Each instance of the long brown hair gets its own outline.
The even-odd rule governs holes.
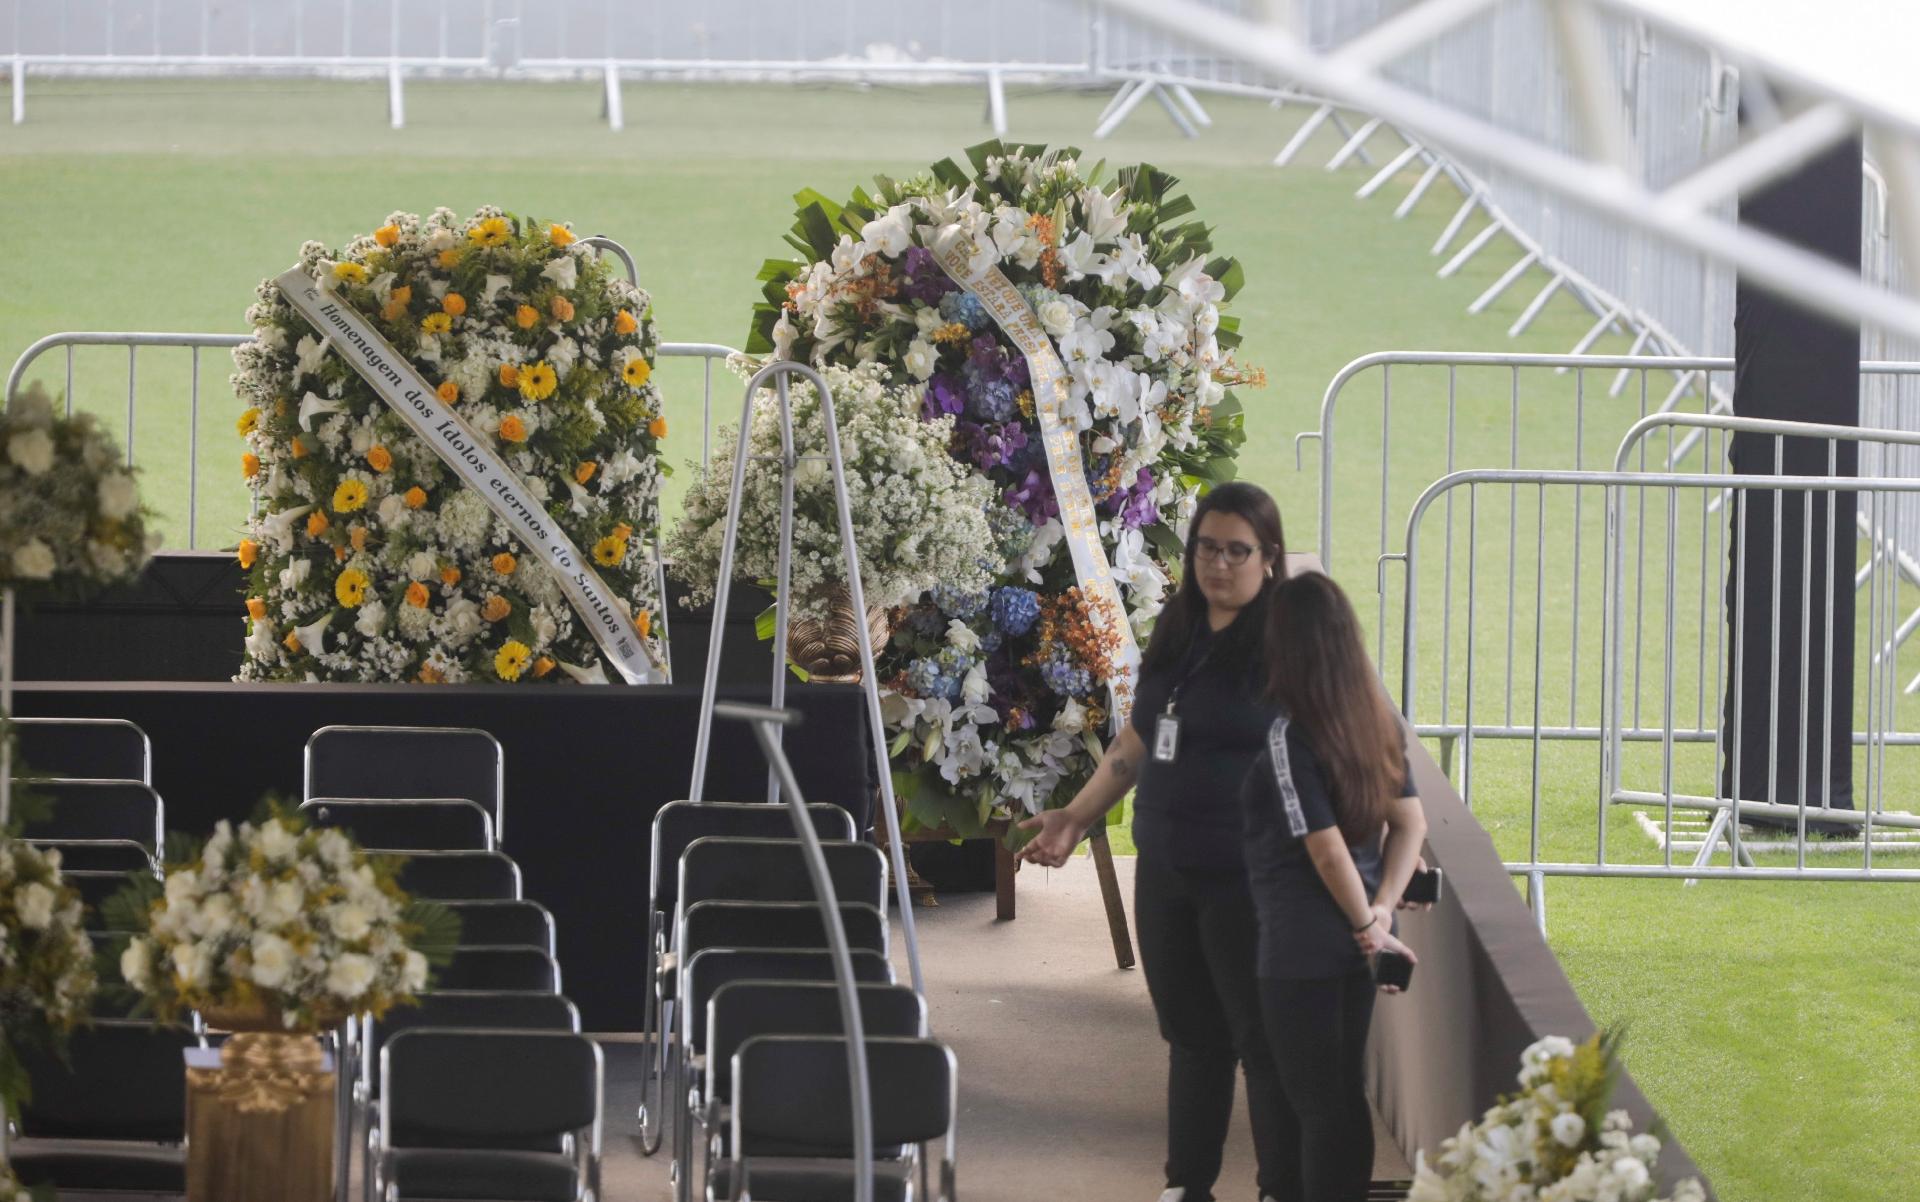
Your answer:
[[[1258,663],[1257,641],[1264,632],[1261,612],[1275,587],[1285,576],[1285,543],[1280,511],[1271,496],[1261,487],[1241,480],[1218,484],[1199,500],[1189,524],[1179,585],[1158,616],[1142,665],[1152,671],[1176,671],[1192,642],[1195,626],[1207,614],[1207,602],[1199,587],[1196,566],[1199,528],[1207,513],[1220,512],[1238,516],[1249,523],[1261,545],[1257,553],[1272,563],[1275,575],[1263,581],[1260,591],[1242,614],[1251,621],[1236,621],[1217,649],[1223,663]]]
[[[1367,656],[1358,618],[1345,593],[1327,575],[1307,572],[1286,581],[1274,591],[1268,608],[1264,658],[1267,671],[1267,695],[1301,726],[1329,779],[1339,828],[1351,846],[1377,836],[1399,786],[1403,759],[1402,733]]]

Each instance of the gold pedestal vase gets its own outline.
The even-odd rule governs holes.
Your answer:
[[[221,1048],[219,1068],[189,1067],[187,1074],[187,1197],[190,1202],[332,1202],[335,1161],[335,1111],[337,1078],[313,1032],[287,1032],[272,1013],[248,1011],[229,1014],[207,1012],[208,1025],[236,1031]]]

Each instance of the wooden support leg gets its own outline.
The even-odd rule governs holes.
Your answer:
[[[1013,853],[1002,840],[995,838],[995,851],[996,919],[1003,921],[1013,921],[1016,916],[1015,876],[1018,864]]]
[[[1125,969],[1134,967],[1135,959],[1109,842],[1103,826],[1096,825],[1089,841],[1092,857],[1096,867],[1118,968]]]

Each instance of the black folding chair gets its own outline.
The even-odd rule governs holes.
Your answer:
[[[472,1198],[574,1202],[600,1198],[604,1066],[599,1044],[579,1034],[548,1031],[466,1030],[416,1027],[389,1037],[380,1053],[384,1093],[374,1156],[368,1167],[376,1196],[389,1200]]]
[[[185,1049],[200,1042],[191,1031],[156,1027],[150,1023],[95,1016],[90,1025],[73,1030],[64,1056],[47,1049],[22,1048],[22,1060],[32,1082],[32,1099],[22,1107],[19,1132],[6,1151],[12,1167],[24,1185],[53,1185],[62,1192],[185,1193]]]
[[[666,1090],[673,1100],[673,1123],[676,1134],[677,1196],[684,1202],[691,1197],[691,1093],[686,1084],[698,1079],[704,1064],[709,1006],[713,994],[730,982],[749,980],[776,981],[834,981],[833,959],[828,951],[812,949],[708,948],[691,955],[680,969],[680,1017],[676,1053],[669,1058]],[[864,949],[849,952],[856,983],[894,984],[893,966],[884,953]]]
[[[299,806],[315,826],[348,830],[361,847],[388,851],[495,850],[495,841],[490,814],[478,804],[464,799],[446,798],[394,799],[310,798]]]
[[[397,880],[404,890],[417,897],[439,901],[476,900],[521,900],[521,872],[513,860],[498,851],[429,851],[404,853]]]
[[[353,1102],[363,1121],[365,1165],[371,1166],[377,1159],[381,1050],[388,1039],[414,1028],[443,1028],[579,1032],[579,1011],[570,1000],[556,993],[445,991],[422,995],[414,1006],[396,1008],[380,1019],[363,1018],[357,1057],[344,1074],[354,1079]],[[372,1173],[362,1173],[367,1202],[375,1202]]]
[[[122,780],[151,784],[151,750],[149,738],[141,728],[129,720],[101,718],[11,718],[16,730],[20,760],[37,775],[83,779]]]
[[[705,947],[756,947],[822,949],[829,945],[819,906],[813,901],[741,901],[729,899],[705,899],[688,906],[682,922],[683,953],[688,956]],[[840,919],[850,947],[886,952],[890,948],[886,912],[866,902],[842,902],[839,906]]]
[[[561,973],[556,959],[544,950],[527,947],[463,946],[455,951],[450,961],[435,972],[434,989],[561,993]]]
[[[837,984],[830,982],[794,982],[734,980],[717,989],[708,1002],[707,1053],[698,1095],[691,1099],[690,1114],[706,1135],[706,1176],[710,1181],[713,1164],[726,1158],[732,1094],[731,1064],[735,1052],[748,1040],[759,1035],[843,1035],[845,1030]],[[926,1001],[906,985],[864,984],[855,986],[866,1036],[924,1037],[928,1034]]]
[[[651,1063],[643,1058],[639,1116],[644,1154],[657,1152],[662,1134],[660,1085],[666,1059],[662,1033],[672,1027],[666,991],[670,986],[675,927],[670,921],[677,899],[680,855],[696,839],[713,836],[788,839],[795,835],[791,813],[785,806],[754,803],[669,801],[655,813],[650,844],[647,948],[648,992],[643,1001],[642,1034],[655,1051]],[[806,806],[817,834],[821,839],[851,840],[856,834],[850,814],[841,807],[817,803]]]
[[[62,853],[63,867],[81,870],[122,871],[158,870],[157,854],[164,841],[164,806],[159,794],[151,786],[137,781],[59,778],[33,781],[28,787],[52,801],[52,812],[46,819],[24,825],[23,838],[40,847],[57,847]]]
[[[551,955],[556,953],[556,936],[553,916],[543,905],[530,900],[464,900],[442,902],[460,921],[460,941],[462,946],[527,947],[540,949]]]
[[[855,1198],[855,1176],[861,1167],[855,1157],[845,1039],[818,1036],[760,1035],[745,1041],[731,1059],[732,1101],[728,1154],[714,1164],[708,1194],[734,1202],[749,1196],[827,1202]],[[942,1202],[956,1202],[957,1063],[949,1047],[930,1039],[869,1036],[865,1042],[873,1128],[875,1202],[903,1202],[914,1195],[913,1180],[917,1168],[924,1197]],[[927,1190],[926,1144],[941,1145],[938,1193]]]
[[[420,798],[463,798],[479,804],[491,816],[495,840],[504,840],[504,757],[499,743],[490,733],[476,728],[336,725],[317,729],[306,742],[303,798],[405,799]]]

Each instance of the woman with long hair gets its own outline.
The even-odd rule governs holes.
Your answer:
[[[1130,721],[1109,746],[1096,771],[1068,805],[1021,822],[1033,835],[1021,858],[1048,866],[1062,865],[1080,839],[1131,789],[1135,791],[1133,833],[1137,849],[1135,913],[1142,964],[1169,1056],[1166,1185],[1160,1202],[1209,1202],[1221,1167],[1239,1063],[1245,1074],[1262,1197],[1280,1202],[1306,1202],[1298,1187],[1298,1134],[1280,1091],[1261,1021],[1254,969],[1256,920],[1242,849],[1241,784],[1263,747],[1274,710],[1260,692],[1268,596],[1285,575],[1283,531],[1278,510],[1268,493],[1248,483],[1218,485],[1199,501],[1189,528],[1180,585],[1159,615],[1141,667]]]
[[[1415,958],[1392,932],[1395,911],[1418,860],[1427,825],[1418,799],[1412,792],[1401,727],[1376,679],[1353,608],[1340,588],[1323,574],[1307,573],[1284,583],[1269,601],[1265,645],[1266,699],[1279,708],[1245,784],[1245,853],[1259,921],[1257,971],[1262,1011],[1282,1089],[1294,1116],[1302,1195],[1317,1202],[1363,1202],[1369,1188],[1374,1150],[1372,1113],[1364,1091],[1364,1053],[1376,990],[1369,957],[1384,951]]]

